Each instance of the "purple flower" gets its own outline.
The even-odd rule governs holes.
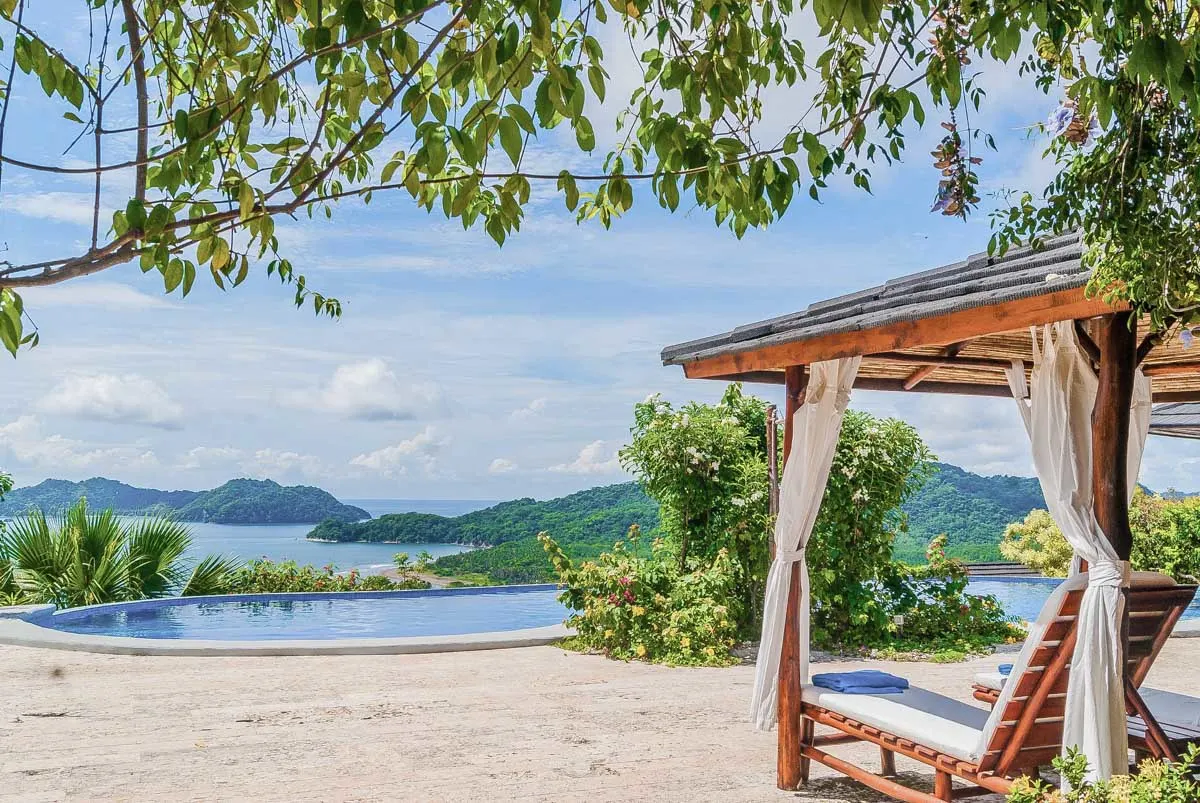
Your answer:
[[[1194,342],[1194,335],[1191,329],[1185,328],[1180,331],[1179,338],[1182,346],[1185,350],[1191,348]]]
[[[1094,113],[1090,119],[1087,131],[1087,137],[1085,142],[1090,142],[1095,140],[1101,133],[1101,127],[1097,117]]]
[[[939,184],[937,197],[930,211],[933,212],[944,212],[948,207],[953,196],[952,187],[950,183],[944,181]]]
[[[1053,136],[1059,136],[1064,133],[1074,120],[1075,112],[1074,104],[1062,103],[1049,115],[1046,125],[1048,129]]]

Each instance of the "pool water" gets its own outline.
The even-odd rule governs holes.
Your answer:
[[[410,592],[268,595],[215,598],[175,598],[74,609],[38,620],[36,624],[71,633],[162,639],[191,639],[228,641],[317,640],[414,637],[517,630],[561,624],[569,612],[556,599],[559,592],[552,585],[492,589],[452,589]]]
[[[1036,620],[1046,600],[1062,580],[1055,578],[979,577],[972,577],[969,582],[966,591],[970,594],[995,596],[1007,615],[1028,621]],[[1183,614],[1182,619],[1200,619],[1200,594]]]

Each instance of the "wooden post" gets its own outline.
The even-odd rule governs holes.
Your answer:
[[[1132,548],[1132,535],[1129,523],[1128,483],[1132,478],[1127,477],[1129,431],[1136,365],[1137,335],[1132,313],[1124,312],[1105,316],[1099,320],[1097,343],[1100,351],[1099,384],[1092,416],[1093,492],[1096,518],[1120,559],[1128,561]]]
[[[801,590],[799,565],[793,563],[778,678],[777,785],[779,789],[790,790],[798,788],[805,779],[805,761],[800,753],[803,739],[803,725],[801,713],[801,681],[799,671],[799,605]],[[803,403],[807,375],[803,365],[786,368],[785,382],[784,462],[785,470],[793,441],[793,421],[796,412]]]
[[[1093,500],[1096,519],[1120,560],[1130,560],[1132,547],[1132,533],[1130,529],[1128,483],[1137,479],[1127,477],[1129,429],[1137,359],[1137,342],[1136,319],[1130,311],[1103,316],[1099,321],[1095,338],[1099,351],[1098,391],[1092,414]],[[1128,589],[1125,589],[1125,605],[1120,630],[1121,654],[1127,654],[1129,640]],[[1129,685],[1129,661],[1123,661],[1122,669],[1125,685]]]

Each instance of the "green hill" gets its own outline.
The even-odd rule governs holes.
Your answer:
[[[332,520],[351,522],[370,518],[370,514],[363,509],[341,503],[327,491],[311,486],[283,486],[271,480],[234,479],[217,488],[202,493],[175,511],[176,518],[186,521],[202,521],[231,524],[296,524]]]
[[[105,478],[94,478],[80,482],[50,479],[31,487],[12,490],[0,504],[0,517],[13,517],[35,508],[50,514],[60,513],[81,498],[86,498],[91,509],[99,510],[108,508],[125,515],[152,514],[169,515],[181,521],[201,521],[229,524],[286,524],[315,523],[329,518],[352,521],[370,517],[365,510],[344,504],[322,489],[306,486],[282,486],[270,480],[236,479],[210,491],[166,491],[136,487]]]
[[[944,532],[948,535],[947,553],[968,560],[1000,560],[998,544],[1006,526],[1010,523],[1024,518],[1031,509],[1046,507],[1037,478],[1002,475],[982,476],[948,464],[939,463],[935,474],[902,508],[908,514],[909,532],[896,540],[895,555],[898,559],[914,562],[923,561],[925,547],[931,538]]]
[[[658,527],[658,506],[633,482],[590,489],[563,497],[540,502],[525,497],[455,517],[410,513],[385,515],[373,520],[352,524],[324,521],[307,536],[312,540],[363,541],[414,544],[444,542],[469,544],[486,547],[440,558],[432,565],[436,573],[454,576],[475,575],[482,581],[499,584],[545,582],[553,580],[551,566],[535,534],[548,530],[572,558],[593,558],[626,534],[631,524],[638,524],[648,536]]]
[[[545,529],[564,542],[577,541],[613,541],[623,536],[631,524],[637,523],[647,532],[658,525],[658,507],[634,482],[589,489],[563,497],[540,502],[530,498],[517,499],[455,517],[416,513],[387,514],[371,520],[355,523],[324,521],[309,533],[308,539],[343,542],[376,542],[406,544],[437,543],[455,543],[490,546],[533,536]]]

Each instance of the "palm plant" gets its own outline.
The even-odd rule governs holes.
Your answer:
[[[50,603],[66,607],[166,596],[176,592],[184,596],[219,593],[227,588],[229,575],[241,565],[237,560],[211,555],[192,565],[182,557],[192,542],[188,527],[161,516],[124,523],[110,510],[90,514],[82,498],[52,525],[41,511],[34,511],[11,523],[0,535],[0,598],[30,603]]]

